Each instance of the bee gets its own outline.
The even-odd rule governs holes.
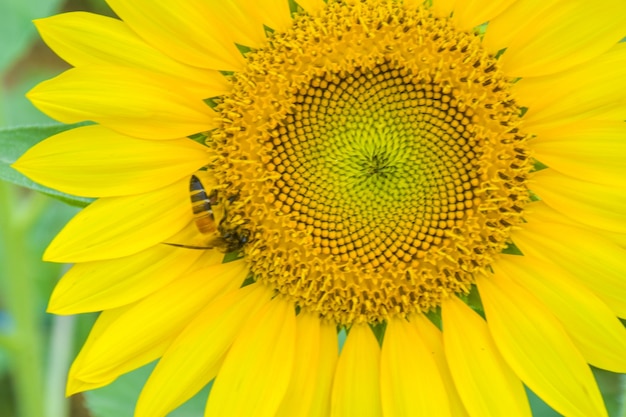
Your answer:
[[[167,243],[168,245],[191,249],[199,249],[201,250],[218,248],[227,253],[231,252],[240,251],[249,239],[249,231],[230,226],[226,218],[226,211],[224,206],[220,201],[217,189],[208,190],[196,175],[192,175],[190,179],[190,188],[189,186],[191,207],[194,218],[195,226],[201,234],[207,238],[206,246],[194,246],[172,243]],[[237,197],[232,197],[227,200],[232,203]]]
[[[191,206],[195,223],[200,233],[207,235],[213,234],[218,231],[218,223],[216,220],[215,215],[218,210],[218,197],[217,190],[212,190],[208,193],[198,176],[192,175],[190,181],[190,185],[189,189],[190,193]],[[223,219],[223,217],[219,219],[220,224]]]

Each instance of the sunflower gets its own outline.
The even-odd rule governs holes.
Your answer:
[[[496,0],[492,1],[342,0],[185,1],[107,0],[119,19],[77,12],[35,21],[44,41],[74,68],[35,87],[28,96],[40,110],[63,123],[96,122],[55,135],[32,148],[13,166],[34,180],[69,194],[98,198],[74,218],[50,244],[44,259],[75,264],[56,286],[48,309],[58,315],[102,311],[69,373],[68,394],[104,386],[125,373],[158,359],[137,403],[135,417],[163,417],[213,380],[205,416],[530,416],[526,386],[562,415],[588,417],[608,414],[589,366],[626,373],[626,331],[617,317],[626,318],[625,126],[626,52],[626,4],[622,1]],[[338,330],[349,334],[339,350]]]

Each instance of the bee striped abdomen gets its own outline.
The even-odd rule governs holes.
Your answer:
[[[197,227],[200,232],[204,234],[209,234],[217,231],[217,227],[213,211],[213,207],[217,202],[217,192],[214,191],[207,195],[205,188],[196,176],[192,176],[190,182],[190,195],[192,206],[192,210]]]

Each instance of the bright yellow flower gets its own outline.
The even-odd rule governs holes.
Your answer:
[[[160,359],[137,402],[136,417],[163,417],[215,378],[206,416],[401,416],[529,416],[524,383],[561,414],[574,417],[606,416],[605,407],[588,365],[626,373],[626,332],[617,317],[626,317],[625,125],[626,57],[626,4],[621,0],[586,1],[556,0],[433,1],[347,0],[180,1],[107,0],[121,20],[84,13],[63,14],[35,22],[47,44],[75,68],[37,86],[28,96],[42,111],[66,124],[89,120],[97,123],[53,136],[28,152],[14,166],[36,181],[70,194],[99,198],[67,224],[46,251],[46,260],[76,263],[57,286],[49,307],[57,315],[103,311],[70,372],[69,393],[100,387],[146,363]],[[222,264],[224,241],[240,257]],[[337,328],[350,330],[339,355]],[[196,205],[204,219],[193,218],[189,179]]]

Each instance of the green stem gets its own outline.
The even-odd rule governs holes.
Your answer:
[[[26,250],[25,234],[29,225],[16,220],[14,208],[17,200],[16,187],[0,182],[0,251],[3,252],[4,261],[0,267],[0,283],[2,287],[3,300],[14,323],[14,332],[4,335],[10,339],[9,345],[13,347],[9,352],[11,369],[14,383],[18,414],[23,417],[42,416],[44,408],[42,395],[43,391],[42,341],[36,304],[37,296],[33,273],[25,256]]]
[[[44,417],[64,417],[69,415],[69,402],[65,397],[66,376],[70,365],[73,339],[76,321],[76,316],[54,316],[53,319],[50,340],[50,347],[44,397],[46,408]]]

